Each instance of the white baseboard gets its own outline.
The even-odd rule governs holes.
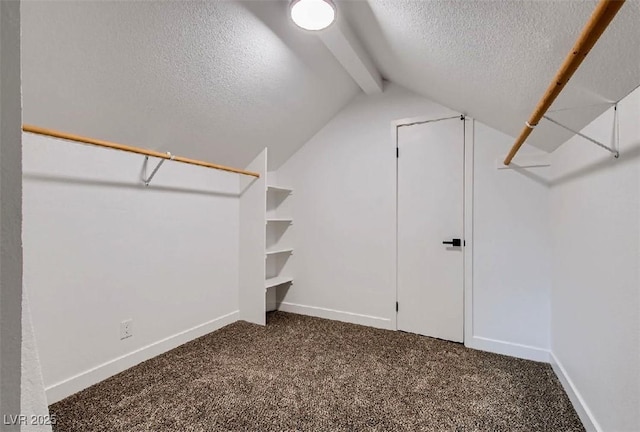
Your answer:
[[[378,317],[318,307],[302,305],[291,303],[283,302],[279,304],[278,310],[285,312],[300,314],[344,322],[363,325],[381,329],[394,330],[391,319]]]
[[[586,404],[583,398],[568,375],[566,371],[553,352],[550,352],[550,363],[555,373],[560,381],[572,404],[584,426],[587,432],[601,432],[602,429],[594,417],[593,414]]]
[[[528,360],[549,363],[549,351],[541,348],[525,345],[491,339],[477,336],[473,336],[470,340],[465,341],[465,346],[469,348],[505,355]]]
[[[238,320],[240,311],[235,311],[153,343],[127,354],[104,363],[86,371],[47,387],[46,392],[48,403],[52,404],[136,365],[177,347],[185,343],[212,332]]]

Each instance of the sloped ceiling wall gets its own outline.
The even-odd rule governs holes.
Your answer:
[[[23,86],[24,122],[240,167],[252,160],[264,147],[269,147],[270,170],[278,167],[357,94],[360,90],[315,34],[299,30],[288,20],[288,0],[236,1],[71,2],[23,2]],[[479,1],[457,0],[338,0],[339,19],[347,20],[385,78],[441,104],[467,114],[511,136],[517,135],[598,2],[594,0],[527,0]],[[552,115],[577,131],[640,84],[640,0],[628,0],[624,6],[552,108]],[[572,135],[544,120],[527,142],[550,152]]]
[[[370,0],[341,2],[340,6],[386,79],[400,84],[439,103],[472,116],[486,124],[512,136],[517,136],[595,8],[597,0],[474,1],[460,0]],[[640,0],[628,0],[553,106],[551,116],[576,130],[581,129],[609,107],[608,103],[620,100],[640,84]],[[569,138],[571,134],[544,120],[527,141],[550,152]]]
[[[286,1],[250,2],[213,1],[201,2],[106,2],[102,1],[48,2],[23,2],[23,92],[24,122],[41,126],[234,166],[243,167],[265,147],[270,147],[270,166],[277,167],[302,145],[360,90],[315,35],[299,32],[288,19]]]

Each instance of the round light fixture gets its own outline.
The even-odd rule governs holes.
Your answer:
[[[292,0],[290,4],[290,14],[294,23],[302,29],[314,31],[325,29],[335,21],[336,13],[336,9],[332,0]]]

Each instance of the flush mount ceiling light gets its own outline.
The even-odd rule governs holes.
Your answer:
[[[332,0],[292,0],[290,4],[290,14],[294,23],[302,29],[314,31],[325,29],[335,21],[336,13],[336,9]]]

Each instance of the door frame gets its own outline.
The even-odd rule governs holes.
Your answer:
[[[463,238],[465,243],[463,257],[463,342],[465,346],[472,341],[473,333],[473,210],[474,132],[475,120],[471,117],[460,114],[445,117],[423,116],[395,120],[391,122],[391,141],[396,153],[398,146],[398,131],[400,127],[434,122],[464,117],[464,143],[463,182],[464,186],[463,211]],[[396,156],[395,165],[395,272],[396,277],[395,296],[395,301],[398,302],[398,160]],[[392,328],[398,331],[397,320],[397,312],[395,308],[392,317]]]

